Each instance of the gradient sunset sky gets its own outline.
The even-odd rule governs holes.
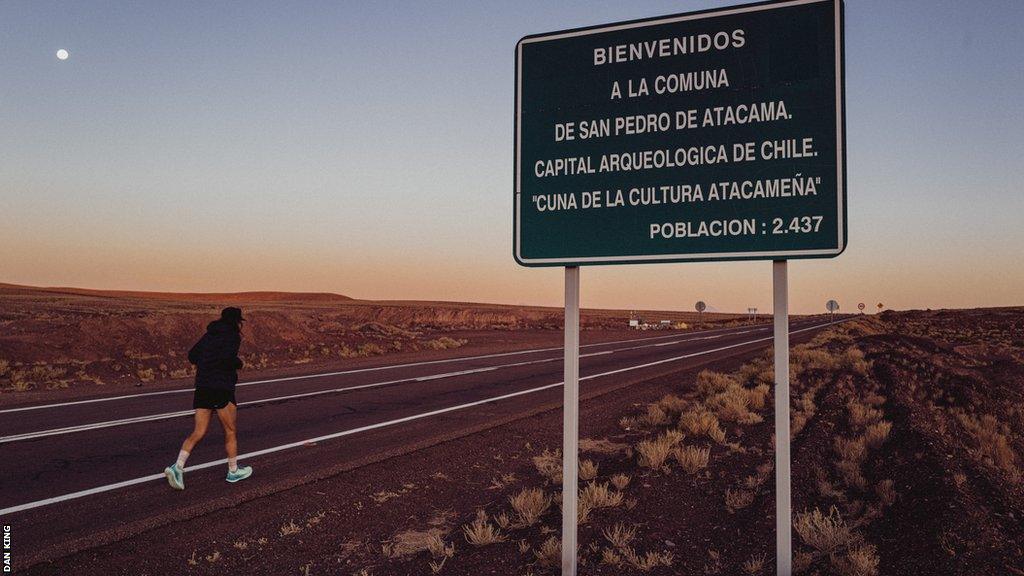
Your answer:
[[[448,2],[61,2],[12,0],[0,3],[0,282],[164,291],[302,290],[336,292],[369,299],[430,299],[559,305],[562,297],[562,270],[520,268],[511,257],[514,43],[525,34],[709,8],[728,4],[714,1]],[[835,260],[795,261],[790,265],[791,307],[795,312],[820,312],[830,297],[851,311],[859,301],[896,308],[1024,305],[1024,113],[1020,104],[1024,88],[1024,1],[846,1],[849,248]],[[590,267],[582,271],[584,307],[690,309],[698,298],[723,311],[770,310],[771,268],[768,262]],[[65,62],[54,56],[63,47],[71,53]]]

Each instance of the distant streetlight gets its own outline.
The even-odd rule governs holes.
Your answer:
[[[56,56],[59,60],[63,61],[68,59],[70,55],[68,50],[62,48],[62,49],[57,50],[56,55]]]

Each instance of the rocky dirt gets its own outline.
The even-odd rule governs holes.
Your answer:
[[[428,357],[459,349],[468,354],[508,343],[510,334],[530,333],[537,337],[515,338],[526,347],[534,341],[560,341],[562,309],[448,302],[406,302],[354,300],[341,295],[256,292],[233,294],[183,294],[99,291],[68,288],[38,288],[0,284],[0,402],[35,400],[57,395],[104,393],[120,387],[151,387],[163,382],[184,382],[193,374],[185,353],[225,305],[241,306],[248,321],[244,326],[241,354],[248,373],[289,369],[308,372],[310,367],[343,368],[383,357]],[[630,311],[583,310],[581,322],[584,331],[626,333]],[[645,312],[641,315],[654,321],[665,319],[687,328],[725,326],[745,321],[736,315],[706,314],[698,324],[695,313]]]
[[[887,313],[846,323],[794,348],[792,369],[794,546],[796,573],[814,575],[1024,575],[1024,485],[1021,478],[1024,438],[1024,309]],[[50,574],[96,570],[110,574],[286,574],[401,575],[558,574],[550,562],[557,554],[561,481],[554,452],[560,445],[560,412],[556,408],[274,495],[273,506],[258,500],[33,568],[29,573]],[[770,355],[720,360],[668,376],[607,391],[582,402],[581,431],[585,476],[580,482],[581,498],[590,505],[580,528],[581,575],[772,574],[774,569],[774,484]]]

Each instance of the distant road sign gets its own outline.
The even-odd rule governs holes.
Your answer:
[[[701,301],[698,301],[695,305],[695,309],[699,312],[701,313],[706,310],[706,306],[705,302]]]
[[[838,302],[834,300],[829,300],[826,304],[826,308],[829,312],[833,313],[839,310],[840,307]]]
[[[863,303],[859,303],[858,305],[858,309],[861,311],[863,311],[866,307],[867,306]]]
[[[570,266],[619,263],[835,257],[846,247],[845,138],[842,2],[838,0],[800,0],[754,4],[523,37],[516,46],[516,78],[514,172],[514,257],[525,266]]]

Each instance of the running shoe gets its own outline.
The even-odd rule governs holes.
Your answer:
[[[184,479],[184,474],[182,469],[176,464],[166,468],[164,472],[170,486],[177,490],[185,490]]]
[[[227,473],[226,480],[227,482],[232,483],[248,478],[252,473],[252,466],[245,466],[243,467],[238,467],[234,472],[230,471]]]

